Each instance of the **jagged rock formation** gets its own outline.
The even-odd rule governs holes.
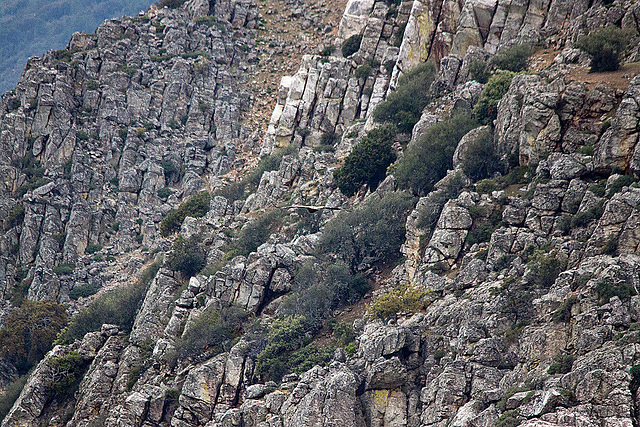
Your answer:
[[[12,294],[19,265],[28,266],[28,298],[68,302],[70,290],[86,282],[115,287],[144,262],[131,254],[129,264],[110,265],[87,254],[90,243],[121,252],[141,246],[167,252],[171,242],[157,235],[161,218],[181,200],[203,188],[220,189],[226,174],[239,174],[252,154],[270,155],[285,146],[297,149],[282,156],[277,169],[263,172],[256,190],[243,201],[214,196],[206,216],[184,219],[179,234],[185,238],[198,234],[206,244],[208,261],[221,261],[234,231],[250,226],[263,211],[297,203],[346,208],[397,190],[391,175],[372,193],[366,187],[350,200],[339,192],[331,171],[375,124],[371,112],[397,84],[399,75],[429,58],[440,63],[431,91],[435,100],[425,108],[407,144],[416,144],[428,128],[454,111],[470,111],[482,92],[482,84],[470,80],[470,64],[515,41],[538,41],[559,54],[542,70],[516,75],[498,106],[492,139],[499,155],[523,175],[497,190],[469,180],[461,164],[466,149],[486,128],[475,129],[461,139],[453,159],[454,169],[417,203],[407,218],[402,263],[383,274],[374,295],[402,284],[428,290],[429,306],[417,314],[400,313],[386,322],[356,315],[357,350],[350,356],[338,348],[330,364],[262,384],[256,372],[256,356],[266,345],[258,327],[217,353],[175,360],[176,346],[203,313],[231,306],[242,308],[265,324],[296,285],[295,270],[317,257],[317,246],[332,211],[324,209],[312,230],[298,231],[286,223],[254,252],[229,259],[216,273],[196,275],[183,285],[179,273],[161,267],[149,285],[129,335],[110,324],[72,344],[56,346],[36,368],[2,426],[53,424],[71,426],[423,426],[632,426],[638,423],[638,380],[630,369],[640,364],[638,272],[640,190],[618,172],[638,173],[638,76],[623,89],[574,80],[585,59],[570,46],[589,28],[611,22],[637,32],[638,4],[620,1],[609,4],[551,0],[543,2],[485,1],[402,2],[399,6],[365,0],[349,0],[337,33],[336,44],[361,33],[361,49],[350,57],[305,55],[296,75],[282,78],[270,124],[264,136],[240,124],[248,106],[244,72],[253,70],[255,33],[259,20],[254,3],[190,0],[177,10],[152,8],[138,18],[108,21],[93,35],[75,34],[66,51],[31,60],[17,88],[1,98],[0,211],[6,216],[22,203],[24,222],[5,220],[1,240],[0,277],[5,299]],[[73,358],[79,386],[74,396],[55,394],[56,368]],[[54,268],[71,261],[77,266],[71,275]],[[320,150],[329,135],[334,151]],[[167,186],[175,192],[167,197],[157,193]],[[635,46],[626,58],[631,62],[639,55]]]

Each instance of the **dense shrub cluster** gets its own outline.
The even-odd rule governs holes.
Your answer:
[[[533,47],[528,44],[516,44],[501,50],[492,58],[492,64],[499,69],[515,72],[519,72],[525,70],[527,67],[527,63],[534,51]]]
[[[357,52],[360,48],[361,43],[362,39],[362,34],[358,34],[350,37],[343,42],[341,49],[343,57],[347,58]]]
[[[408,189],[416,195],[425,195],[433,189],[433,185],[445,176],[447,172],[453,165],[452,158],[459,141],[463,136],[477,125],[472,118],[462,115],[456,115],[433,125],[426,132],[423,138],[415,144],[407,148],[403,157],[394,167],[393,173],[401,188]]]
[[[403,285],[382,295],[374,299],[368,307],[368,312],[375,317],[382,319],[386,319],[401,312],[412,313],[426,308],[427,304],[425,298],[428,293],[425,289],[414,286],[409,286]]]
[[[575,357],[568,353],[561,352],[557,354],[554,358],[554,363],[549,367],[547,372],[552,375],[557,374],[565,374],[571,371],[572,367]]]
[[[612,297],[616,296],[623,300],[627,299],[636,294],[635,290],[632,284],[625,281],[602,280],[596,286],[595,290],[601,304],[608,303]]]
[[[248,317],[247,313],[239,307],[231,306],[218,311],[211,308],[206,309],[193,323],[186,332],[176,343],[176,352],[178,357],[194,357],[202,354],[206,352],[209,357],[223,351],[225,343],[242,333],[243,324]]]
[[[332,263],[325,266],[321,266],[309,260],[301,265],[294,274],[295,281],[293,291],[287,298],[279,310],[280,314],[291,315],[299,315],[305,318],[305,327],[309,329],[315,329],[320,326],[324,319],[328,317],[333,309],[342,304],[355,303],[370,289],[370,285],[362,276],[352,274],[346,263],[340,262]]]
[[[381,122],[387,122],[396,126],[401,133],[410,133],[419,119],[423,109],[427,105],[430,100],[428,93],[429,88],[435,77],[436,70],[434,65],[429,62],[416,67],[407,73],[400,77],[396,90],[388,95],[385,101],[381,102],[376,108],[373,114],[376,121]]]
[[[236,237],[227,247],[227,257],[231,258],[239,255],[246,256],[256,251],[259,246],[266,242],[270,235],[275,232],[280,224],[281,220],[280,212],[276,210],[272,210],[265,213],[244,225]]]
[[[387,262],[393,261],[400,255],[399,250],[405,236],[405,223],[406,217],[413,204],[411,197],[404,193],[390,193],[381,198],[374,197],[368,200],[354,211],[342,213],[327,223],[318,246],[322,252],[331,253],[348,265],[354,273],[365,260],[370,263],[378,261]]]
[[[72,395],[83,376],[83,370],[87,365],[77,351],[72,351],[65,355],[57,357],[52,359],[49,364],[50,372],[47,384],[47,389],[52,393],[60,397]]]
[[[25,174],[25,181],[17,190],[17,195],[21,197],[28,192],[49,182],[48,178],[44,178],[45,169],[37,158],[33,154],[30,149],[25,155],[17,159],[13,162],[13,166],[17,168],[21,173]]]
[[[162,236],[166,237],[179,230],[184,220],[187,216],[198,218],[204,216],[209,210],[209,204],[211,199],[211,195],[208,192],[204,191],[191,197],[186,201],[181,203],[179,207],[170,211],[161,222],[160,227],[160,232]]]
[[[475,139],[469,143],[463,156],[461,165],[463,170],[468,177],[475,181],[491,176],[493,173],[501,170],[502,166],[500,159],[496,151],[491,130],[487,129],[479,133]]]
[[[206,255],[199,236],[195,235],[187,239],[180,236],[173,242],[172,251],[167,255],[166,264],[168,268],[174,271],[178,271],[186,278],[190,277],[198,273],[206,264]]]
[[[268,335],[266,348],[258,354],[255,369],[257,374],[273,380],[278,380],[290,370],[289,361],[289,355],[309,343],[309,338],[306,334],[306,330],[305,325],[307,321],[303,316],[291,316],[285,318],[279,319],[274,322]]]
[[[504,71],[490,77],[482,92],[481,96],[473,111],[475,118],[481,123],[487,125],[491,125],[497,116],[497,107],[499,102],[507,92],[515,74],[509,71]]]
[[[392,146],[395,135],[395,129],[391,126],[385,126],[371,130],[344,160],[344,164],[333,172],[336,182],[342,193],[349,197],[355,194],[362,184],[368,184],[373,191],[384,178],[388,167],[395,159],[395,155],[392,150]]]
[[[58,333],[68,321],[65,309],[57,303],[45,301],[27,301],[23,303],[21,307],[13,311],[5,318],[4,325],[0,331],[0,357],[14,365],[20,374],[26,373],[31,367],[38,363],[51,348],[52,344]]]
[[[162,264],[162,260],[157,260],[144,270],[139,279],[134,284],[103,293],[84,310],[74,316],[66,327],[56,339],[56,343],[64,344],[72,342],[77,339],[82,339],[87,332],[99,330],[104,323],[114,324],[127,331],[131,330],[139,306],[144,298],[149,285]]]
[[[4,419],[4,418],[9,412],[18,398],[26,383],[30,375],[26,374],[19,377],[7,385],[4,391],[0,396],[0,419]]]
[[[577,47],[592,56],[590,72],[598,72],[615,71],[619,69],[621,56],[627,46],[629,39],[629,34],[625,31],[614,26],[605,27],[594,31],[588,35],[581,37],[576,44]]]
[[[563,256],[555,251],[549,252],[541,249],[534,252],[532,256],[529,259],[528,265],[531,269],[532,277],[535,285],[541,288],[547,288],[551,287],[560,273],[566,268],[567,262],[566,257]]]

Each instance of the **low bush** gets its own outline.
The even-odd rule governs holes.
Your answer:
[[[596,72],[617,71],[620,67],[621,56],[625,49],[629,40],[629,32],[613,26],[598,29],[582,37],[577,41],[576,46],[591,56],[590,72]]]
[[[265,213],[256,219],[245,224],[240,231],[235,239],[227,246],[228,258],[239,255],[248,256],[251,252],[255,252],[259,246],[266,242],[270,235],[276,231],[281,222],[281,213],[277,210],[273,210]]]
[[[426,308],[427,304],[425,298],[428,293],[425,289],[414,286],[401,285],[397,288],[375,298],[367,308],[367,312],[377,318],[382,319],[386,319],[401,312],[412,313]]]
[[[65,309],[57,303],[45,301],[32,301],[26,300],[19,308],[9,313],[4,320],[4,324],[0,331],[0,357],[15,366],[20,374],[24,374],[37,364],[52,347],[52,343],[61,329],[67,322],[67,317]]]
[[[168,255],[166,261],[166,267],[174,271],[179,271],[186,279],[198,273],[206,264],[206,254],[202,246],[200,237],[197,234],[187,239],[180,236],[173,242],[172,250]]]
[[[322,51],[321,54],[322,57],[327,57],[332,55],[335,51],[336,47],[333,45],[327,45],[329,46],[325,46]]]
[[[300,315],[306,319],[305,327],[309,329],[316,329],[322,324],[323,320],[331,314],[332,310],[342,304],[352,304],[356,302],[370,289],[370,285],[362,276],[353,274],[345,263],[338,261],[324,266],[308,261],[301,265],[296,271],[294,275],[295,280],[292,293],[287,297],[279,309],[279,313],[286,315]]]
[[[564,300],[558,309],[554,311],[551,315],[553,321],[558,322],[569,322],[571,315],[571,309],[577,301],[577,296],[573,295],[568,298]]]
[[[198,316],[185,333],[176,343],[176,349],[178,357],[194,357],[206,353],[208,358],[225,350],[224,345],[235,337],[241,334],[243,324],[248,317],[247,313],[239,307],[232,306],[224,308],[218,312],[210,308],[206,309],[203,313]]]
[[[517,410],[509,410],[502,413],[496,422],[496,427],[517,427],[520,423],[519,418],[519,414]]]
[[[635,290],[632,284],[625,281],[602,280],[597,284],[595,290],[601,304],[608,303],[612,297],[616,296],[623,300],[627,299],[636,294]]]
[[[529,59],[534,52],[534,50],[532,46],[528,44],[516,44],[501,50],[492,58],[491,63],[499,69],[514,72],[519,72],[525,70],[527,67],[527,63]]]
[[[554,363],[549,367],[547,371],[550,375],[559,374],[565,374],[571,371],[572,367],[575,357],[568,353],[562,352],[557,354],[554,358]]]
[[[170,188],[164,187],[157,190],[157,196],[162,199],[167,199],[173,192]]]
[[[585,227],[591,222],[598,219],[602,216],[604,210],[604,206],[603,202],[599,202],[599,203],[585,211],[579,212],[574,215],[571,221],[571,228],[581,227]]]
[[[493,134],[488,128],[478,134],[476,138],[470,142],[463,156],[461,164],[463,170],[468,177],[475,181],[491,176],[493,173],[501,170],[502,166],[493,141]]]
[[[102,250],[102,245],[98,244],[89,244],[85,250],[85,253],[89,254],[93,254]]]
[[[407,148],[402,159],[395,164],[391,171],[402,189],[412,190],[413,194],[421,196],[427,194],[433,189],[433,185],[445,176],[447,172],[453,165],[452,157],[461,138],[478,124],[469,116],[457,115],[433,125],[426,131],[424,137],[415,144]]]
[[[138,280],[133,284],[106,292],[101,295],[96,299],[84,310],[75,315],[70,321],[68,325],[59,335],[56,339],[55,344],[67,344],[83,338],[87,332],[99,331],[104,323],[117,325],[125,331],[130,331],[138,309],[143,300],[149,285],[160,268],[162,261],[158,259],[144,270]]]
[[[546,289],[553,285],[558,275],[567,267],[567,259],[561,254],[559,254],[555,251],[548,252],[541,249],[534,252],[534,253],[529,260],[528,265],[531,269],[534,284],[539,287]]]
[[[75,287],[69,292],[69,296],[72,300],[76,300],[82,297],[87,297],[96,294],[100,287],[96,285],[87,283]]]
[[[436,68],[431,62],[427,62],[416,67],[400,77],[395,91],[390,93],[385,100],[378,105],[374,111],[373,116],[376,121],[390,123],[396,126],[401,133],[410,133],[419,119],[423,109],[429,102],[428,90],[435,78]]]
[[[0,394],[0,420],[5,418],[13,406],[15,402],[18,398],[24,387],[30,375],[26,374],[21,376],[14,380],[5,387],[4,393]]]
[[[257,357],[255,370],[257,375],[261,376],[264,380],[268,379],[277,381],[285,374],[289,371],[289,358],[290,354],[308,344],[309,340],[305,330],[306,319],[302,316],[292,316],[274,321],[267,337],[267,344],[264,350],[259,353]]]
[[[390,193],[381,198],[372,197],[352,212],[346,212],[342,213],[328,222],[318,245],[320,253],[331,253],[351,267],[352,272],[358,271],[358,267],[366,258],[369,263],[379,261],[387,263],[398,258],[400,246],[404,242],[406,216],[413,205],[412,199],[405,193]]]
[[[23,203],[19,203],[10,209],[4,222],[4,230],[8,230],[12,228],[17,226],[22,225],[25,215],[25,209]]]
[[[327,345],[320,347],[310,344],[292,353],[290,357],[289,363],[293,372],[301,374],[307,371],[317,365],[324,366],[328,365],[332,360],[334,355],[335,349],[333,346]]]
[[[483,84],[487,83],[489,77],[489,73],[487,71],[487,62],[479,60],[474,60],[469,65],[469,78]]]
[[[334,177],[339,188],[348,197],[354,195],[359,188],[364,184],[368,184],[372,192],[384,178],[388,167],[395,159],[395,155],[392,150],[392,146],[395,136],[395,132],[393,126],[385,126],[371,130],[345,159],[343,165],[334,171]]]
[[[343,57],[347,58],[348,57],[355,53],[360,49],[360,45],[362,40],[362,35],[358,34],[350,37],[343,42],[341,49]]]
[[[49,367],[50,369],[48,382],[46,384],[48,391],[60,397],[69,396],[73,394],[82,377],[82,372],[86,364],[80,355],[77,351],[71,351],[68,354],[54,358],[50,362]]]
[[[186,201],[180,204],[178,208],[171,210],[160,223],[160,232],[162,236],[167,237],[174,232],[179,230],[184,220],[187,216],[198,218],[204,216],[209,210],[209,204],[211,199],[211,195],[208,192],[204,191],[191,197]]]
[[[63,263],[54,267],[53,270],[54,273],[60,275],[65,275],[73,273],[75,269],[75,264],[73,263]]]
[[[629,186],[637,181],[633,176],[627,175],[620,175],[609,187],[609,191],[607,195],[608,197],[612,197],[615,194],[621,191],[625,187]]]
[[[497,117],[497,107],[499,102],[507,92],[515,74],[509,71],[504,71],[490,77],[481,94],[479,101],[474,107],[473,113],[476,119],[482,124],[490,126]]]
[[[631,379],[630,383],[630,387],[632,391],[636,391],[640,385],[640,365],[635,365],[631,367],[630,372]]]

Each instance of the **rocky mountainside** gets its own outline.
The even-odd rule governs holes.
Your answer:
[[[640,421],[639,185],[640,151],[639,3],[621,0],[461,1],[308,3],[292,0],[276,10],[269,2],[187,0],[156,5],[136,17],[107,21],[92,34],[75,33],[66,49],[30,60],[17,86],[0,100],[0,276],[4,347],[15,315],[46,300],[74,316],[43,359],[37,360],[1,426],[470,426],[636,426]],[[589,74],[583,36],[604,27],[620,28],[629,42],[619,71]],[[7,355],[0,380],[7,396],[15,380],[28,370]],[[524,66],[509,72],[519,51],[527,51]],[[299,60],[297,72],[273,82]]]

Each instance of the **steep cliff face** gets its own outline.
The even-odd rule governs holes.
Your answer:
[[[243,116],[264,107],[246,83],[258,69],[255,28],[260,28],[259,7],[250,2],[227,3],[190,0],[177,10],[152,8],[136,18],[105,22],[93,35],[75,34],[67,49],[31,60],[17,88],[3,96],[0,106],[3,234],[0,279],[6,300],[24,286],[27,298],[68,302],[70,291],[87,283],[110,289],[123,285],[149,258],[147,251],[170,254],[172,239],[159,236],[160,221],[171,208],[202,189],[217,190],[204,217],[183,219],[178,236],[186,240],[196,235],[205,246],[210,268],[187,280],[166,262],[150,281],[130,331],[108,324],[71,344],[56,346],[36,367],[3,425],[130,426],[498,426],[632,426],[638,423],[639,344],[638,235],[640,192],[631,173],[638,173],[638,109],[637,44],[632,44],[622,72],[584,79],[587,58],[572,46],[589,29],[610,24],[625,27],[637,41],[639,4],[632,2],[543,1],[383,2],[349,0],[333,43],[339,46],[353,35],[362,35],[359,50],[345,59],[339,51],[304,56],[298,72],[281,80],[270,121],[264,135]],[[268,324],[285,311],[289,297],[309,285],[298,273],[311,264],[323,276],[319,242],[335,210],[354,211],[399,190],[391,174],[374,191],[364,186],[350,199],[339,191],[332,172],[376,124],[372,112],[398,85],[399,77],[429,58],[439,64],[428,103],[411,134],[398,139],[414,147],[434,124],[459,111],[469,116],[484,87],[472,79],[471,63],[490,59],[501,47],[523,41],[542,44],[527,73],[516,74],[497,106],[496,120],[463,136],[453,155],[453,169],[413,205],[406,221],[402,260],[392,268],[363,255],[353,268],[375,285],[365,299],[408,287],[423,291],[421,308],[380,319],[363,314],[363,304],[331,310],[334,317],[351,322],[357,338],[349,353],[338,347],[330,363],[264,383],[255,360],[266,347]],[[230,307],[241,308],[248,317],[242,335],[185,357],[177,356],[182,341],[210,312],[221,313]],[[464,159],[471,145],[489,130],[497,154],[510,165],[503,175],[476,183],[465,174]],[[257,154],[278,164],[263,170],[256,188],[245,198],[231,197],[223,184],[248,171]],[[260,246],[236,257],[230,248],[275,209],[282,218]],[[308,218],[293,209],[300,204],[319,212]],[[118,260],[102,261],[90,253],[118,254]],[[62,380],[78,387],[74,393],[61,393]],[[311,7],[300,2],[291,5],[298,16]]]

